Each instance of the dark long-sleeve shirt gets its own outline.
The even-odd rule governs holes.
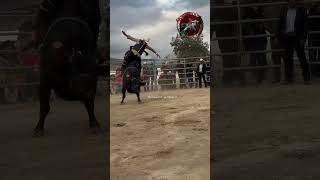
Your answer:
[[[297,38],[302,40],[307,38],[308,25],[308,21],[307,12],[303,7],[297,7],[296,10],[296,14],[294,24],[294,33],[295,33]],[[282,38],[286,33],[287,18],[288,8],[286,7],[287,8],[283,8],[280,15],[279,28],[278,34],[279,38]]]

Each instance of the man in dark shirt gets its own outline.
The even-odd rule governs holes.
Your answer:
[[[305,84],[310,84],[310,75],[309,68],[304,50],[304,46],[306,41],[307,35],[307,12],[304,8],[297,5],[296,0],[289,0],[288,7],[283,8],[280,15],[279,28],[278,36],[280,40],[284,46],[285,50],[285,78],[287,84],[292,84],[294,81],[294,76],[293,71],[294,67],[293,60],[293,55],[295,49],[301,65]]]
[[[202,79],[203,79],[205,87],[207,87],[206,76],[205,78],[206,70],[206,65],[204,64],[204,60],[202,59],[200,59],[200,63],[197,67],[197,73],[199,80],[199,87],[202,88]]]

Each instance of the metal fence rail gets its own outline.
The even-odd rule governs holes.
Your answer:
[[[143,89],[147,91],[156,90],[173,89],[185,87],[196,87],[198,80],[196,73],[197,66],[200,58],[204,59],[205,63],[208,67],[207,74],[207,80],[210,84],[210,59],[209,55],[204,57],[192,57],[184,58],[158,59],[157,60],[151,59],[146,59],[142,60],[142,66],[141,77],[145,80],[147,84]],[[122,59],[113,59],[119,63],[114,63],[110,68],[115,70],[121,67]],[[111,82],[111,86],[113,86],[113,89],[119,89],[119,85],[121,87],[122,82],[120,81],[117,82],[114,78]],[[121,79],[122,75],[118,75]]]
[[[256,7],[273,6],[283,6],[288,4],[288,2],[286,1],[283,1],[279,2],[262,3],[264,2],[257,3],[242,3],[244,4],[239,3],[241,8],[246,7]],[[230,5],[227,3],[223,3],[228,5],[217,5],[222,3],[219,3],[215,2],[214,0],[211,8],[214,9],[219,9],[232,8],[236,8],[239,6],[237,5]],[[318,2],[320,2],[320,0],[304,0],[306,1],[301,1],[298,3],[304,4],[308,4]]]
[[[210,41],[216,41],[221,42],[225,40],[233,40],[238,41],[238,45],[237,50],[230,51],[224,52],[211,51],[212,61],[215,62],[217,57],[235,56],[235,61],[241,61],[241,65],[234,67],[222,67],[221,71],[236,71],[243,70],[243,71],[259,69],[267,69],[272,68],[281,67],[281,65],[268,65],[258,66],[244,65],[242,61],[245,55],[248,55],[256,53],[262,53],[267,54],[279,52],[283,52],[285,49],[270,48],[270,49],[255,51],[248,51],[244,50],[242,42],[247,39],[262,38],[264,37],[270,39],[276,37],[275,32],[269,32],[268,34],[260,35],[242,35],[242,26],[247,23],[261,23],[265,24],[272,23],[279,21],[281,19],[278,17],[271,17],[252,19],[243,19],[242,14],[245,8],[254,7],[276,7],[288,5],[288,1],[276,2],[270,2],[248,3],[242,3],[238,0],[231,4],[225,3],[218,3],[214,1],[211,4],[211,8],[213,11],[217,9],[228,9],[232,8],[234,13],[233,19],[223,20],[223,17],[217,18],[211,18],[211,28],[214,32],[216,26],[225,25],[236,25],[235,34],[229,36],[221,37],[212,37]],[[311,50],[320,52],[320,47],[312,45],[306,42],[305,50],[307,55]],[[307,6],[313,3],[320,3],[320,0],[310,0],[308,1],[301,1],[299,2]],[[319,65],[320,63],[311,59],[307,57],[307,60],[310,67],[314,65]],[[307,19],[320,19],[320,15],[309,15]],[[309,31],[307,36],[313,35],[320,34],[320,31]],[[297,66],[297,63],[294,65]]]

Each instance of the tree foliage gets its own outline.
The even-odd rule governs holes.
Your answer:
[[[170,44],[173,48],[173,53],[179,58],[193,57],[208,56],[210,55],[209,49],[209,45],[208,43],[203,41],[203,35],[193,38],[181,38],[178,34],[176,37],[172,37],[172,42],[171,40]]]

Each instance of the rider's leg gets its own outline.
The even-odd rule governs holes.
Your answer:
[[[145,85],[147,84],[143,81],[143,78],[141,78],[141,71],[142,67],[141,63],[141,59],[140,58],[137,64],[138,71],[139,73],[140,85],[144,86]]]

